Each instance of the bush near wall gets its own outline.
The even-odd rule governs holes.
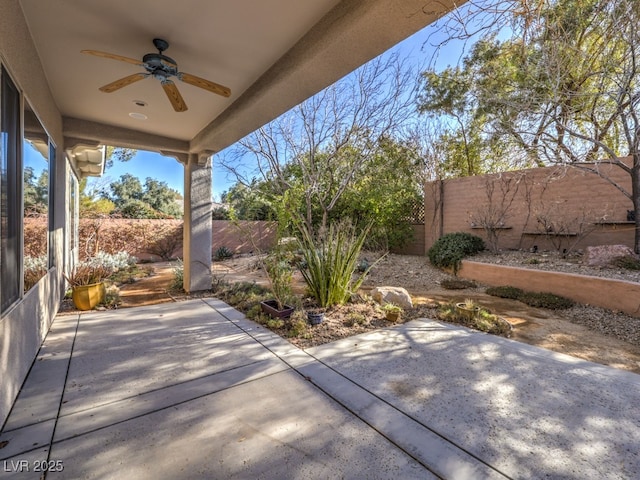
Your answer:
[[[183,258],[183,220],[162,219],[158,220],[97,218],[95,219],[80,219],[78,253],[81,261],[94,256],[99,251],[113,254],[124,251],[139,259],[155,261]],[[223,246],[235,253],[247,253],[257,251],[267,251],[275,244],[277,227],[275,222],[245,222],[213,221],[213,232],[212,253]],[[29,217],[24,219],[25,243],[25,254],[34,257],[46,254],[47,236],[47,217]]]
[[[40,257],[46,255],[47,243],[47,223],[48,221],[46,216],[37,216],[33,217],[25,217],[23,225],[24,233],[24,255],[34,258]]]

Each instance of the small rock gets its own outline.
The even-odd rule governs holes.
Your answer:
[[[388,303],[392,303],[404,308],[413,308],[413,304],[410,296],[407,290],[401,287],[395,287],[385,286],[383,287],[376,287],[371,291],[371,295],[374,300],[381,304]]]

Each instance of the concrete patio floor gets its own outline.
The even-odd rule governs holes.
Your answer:
[[[182,479],[334,479],[523,478],[640,479],[640,376],[511,341],[427,320],[419,320],[302,351],[216,299],[205,299],[111,311],[57,317],[0,435],[0,478],[40,479],[43,466],[51,479]]]

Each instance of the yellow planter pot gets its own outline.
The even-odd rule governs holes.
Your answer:
[[[101,302],[105,297],[105,286],[103,282],[93,284],[73,287],[72,292],[72,299],[77,309],[82,310],[91,310]]]

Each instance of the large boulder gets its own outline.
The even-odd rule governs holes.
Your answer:
[[[388,303],[392,303],[403,308],[413,308],[413,304],[410,296],[406,289],[399,287],[384,286],[375,288],[370,292],[374,300],[382,305]]]
[[[585,265],[594,267],[602,267],[611,265],[616,259],[627,256],[635,256],[635,255],[632,249],[625,245],[602,245],[596,246],[586,247],[583,262]]]

